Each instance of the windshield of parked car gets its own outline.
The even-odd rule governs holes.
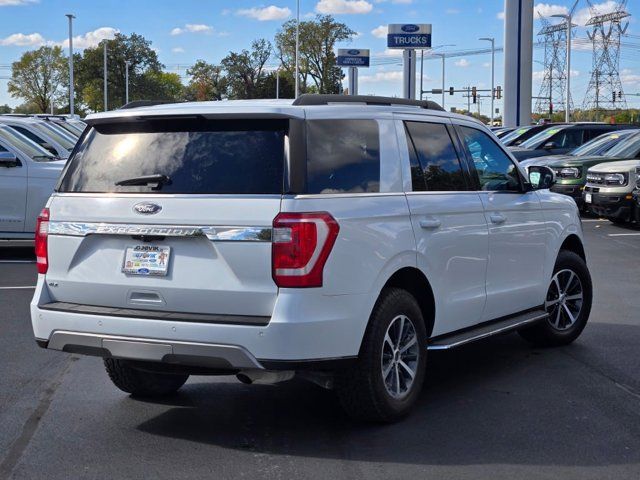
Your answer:
[[[559,132],[568,127],[569,126],[558,126],[556,127],[552,127],[544,130],[535,135],[521,144],[520,143],[520,147],[528,149],[535,149],[539,148],[549,139]]]
[[[8,126],[0,126],[0,137],[8,143],[29,157],[36,161],[51,161],[56,160],[59,158],[54,156],[49,152],[25,136]]]
[[[636,134],[628,137],[619,142],[617,145],[606,152],[605,156],[612,158],[636,158],[640,153],[640,133],[636,133]]]
[[[57,143],[70,152],[72,150],[75,144],[75,140],[73,140],[66,134],[60,131],[55,127],[51,125],[44,121],[41,121],[33,123],[34,128],[45,135],[53,139]]]
[[[56,126],[57,126],[63,129],[69,134],[77,138],[82,134],[82,130],[68,122],[63,120],[59,121],[54,122]]]
[[[617,145],[625,138],[637,131],[638,130],[627,130],[623,131],[608,133],[601,135],[579,147],[571,151],[568,155],[577,156],[596,156],[605,154],[609,150]]]
[[[522,135],[534,127],[532,126],[529,126],[525,127],[519,127],[505,135],[500,138],[502,143],[507,144],[508,144]]]

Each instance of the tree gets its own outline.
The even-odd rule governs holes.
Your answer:
[[[276,86],[278,83],[276,72],[270,72],[266,75],[265,75],[257,86],[256,91],[256,98],[276,98]],[[281,70],[279,76],[279,98],[294,98],[295,94],[294,76],[283,70]]]
[[[143,82],[150,90],[154,92],[153,100],[181,101],[184,93],[184,87],[181,82],[179,74],[152,70],[149,70],[143,74]]]
[[[226,72],[229,86],[229,98],[240,99],[256,98],[258,85],[263,81],[265,74],[264,67],[272,54],[273,48],[270,42],[263,39],[253,41],[250,51],[244,49],[241,53],[230,52],[226,57],[222,59],[221,64]]]
[[[8,92],[15,98],[21,98],[28,104],[33,105],[38,113],[46,113],[52,102],[57,103],[64,101],[66,95],[65,88],[68,84],[67,60],[64,55],[61,47],[57,46],[52,47],[44,46],[34,50],[25,52],[18,61],[12,63],[12,76],[8,83]]]
[[[336,65],[335,47],[338,42],[350,40],[356,33],[345,24],[338,22],[330,15],[317,15],[313,21],[300,22],[300,37],[301,91],[306,92],[308,85],[308,78],[311,78],[316,88],[317,93],[341,93],[341,82],[344,76],[341,68]],[[292,73],[295,69],[295,32],[296,24],[295,20],[290,20],[284,24],[282,28],[276,35],[275,41],[279,57],[284,67]]]
[[[228,88],[228,82],[221,66],[210,64],[203,60],[198,60],[193,67],[187,69],[187,75],[190,76],[190,81],[186,91],[186,98],[192,101],[221,100],[226,96]]]
[[[129,100],[157,99],[158,76],[144,75],[148,72],[161,72],[164,66],[159,62],[157,54],[151,47],[151,43],[142,36],[134,33],[129,36],[118,33],[113,40],[103,40],[97,47],[84,49],[83,54],[75,57],[75,78],[78,95],[78,102],[95,111],[104,109],[103,95],[98,95],[98,90],[103,90],[103,50],[105,41],[107,45],[107,66],[108,104],[109,109],[119,108],[125,101],[125,78],[126,62],[129,61]],[[85,93],[90,96],[85,98]]]
[[[9,105],[5,104],[0,106],[0,114],[5,114],[12,113],[12,109]]]

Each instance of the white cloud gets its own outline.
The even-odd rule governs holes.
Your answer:
[[[546,18],[557,14],[569,14],[569,9],[565,6],[553,4],[542,3],[538,3],[534,6],[534,10],[536,18],[542,17]]]
[[[633,86],[640,86],[640,74],[636,74],[630,69],[623,69],[621,72],[621,80],[623,84]]]
[[[73,45],[74,49],[83,49],[95,47],[103,40],[108,39],[113,39],[116,33],[120,31],[112,27],[101,27],[93,31],[88,32],[83,35],[80,35],[73,37]],[[64,48],[68,48],[68,38],[58,44]]]
[[[454,65],[458,67],[465,68],[471,65],[471,64],[467,59],[463,58],[462,58],[459,60],[454,62]]]
[[[279,20],[285,19],[291,15],[291,10],[287,7],[278,7],[274,5],[260,8],[256,7],[245,9],[241,9],[237,11],[238,15],[256,19],[260,21]]]
[[[459,9],[453,8],[449,8],[445,10],[445,13],[451,15],[455,15],[461,13],[461,10]]]
[[[359,81],[365,83],[393,82],[397,81],[401,81],[403,77],[403,71],[388,71],[386,72],[378,72],[372,75],[363,75],[359,76]]]
[[[171,30],[170,34],[173,36],[180,35],[184,33],[202,33],[209,34],[213,32],[213,27],[203,24],[186,24],[183,28],[177,27]]]
[[[5,38],[0,40],[0,45],[5,46],[39,46],[45,43],[45,39],[41,34],[37,33],[26,34],[20,33],[15,33]]]
[[[185,52],[184,48],[180,47],[176,47],[171,49],[171,51],[174,53],[183,53]]]
[[[388,33],[388,27],[385,25],[381,25],[371,30],[371,33],[374,37],[379,38],[386,38],[386,37]]]
[[[506,12],[502,11],[496,14],[497,19],[501,20],[505,20],[505,13]]]
[[[599,15],[613,12],[616,9],[618,2],[612,0],[608,0],[603,2],[594,4],[593,7],[597,15]],[[579,10],[574,14],[573,21],[575,23],[582,26],[586,24],[586,23],[592,16],[590,8],[586,7]]]
[[[490,68],[491,66],[491,62],[486,62],[482,64],[482,67],[486,68]]]
[[[22,6],[30,4],[38,3],[38,0],[0,0],[0,7],[9,6]]]
[[[365,0],[319,0],[315,8],[318,13],[325,14],[361,14],[370,13],[373,8],[372,4]]]

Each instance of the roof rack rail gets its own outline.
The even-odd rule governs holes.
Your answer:
[[[432,110],[445,111],[440,105],[432,101],[426,101],[389,97],[361,95],[318,94],[301,94],[293,103],[294,106],[310,106],[327,105],[337,103],[356,103],[377,106],[413,106]]]
[[[130,109],[142,107],[160,105],[164,104],[179,103],[174,101],[164,100],[139,100],[137,101],[132,101],[124,105],[119,109]]]

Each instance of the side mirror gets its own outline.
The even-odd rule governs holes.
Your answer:
[[[556,177],[554,172],[551,168],[544,166],[538,166],[534,165],[529,167],[528,171],[529,173],[529,181],[532,186],[534,190],[545,189],[549,189],[554,185],[556,181]]]
[[[553,149],[558,148],[557,144],[555,142],[551,141],[544,144],[543,148],[549,150],[549,149]]]
[[[14,154],[10,152],[0,152],[0,167],[11,168],[20,166],[20,162]]]

